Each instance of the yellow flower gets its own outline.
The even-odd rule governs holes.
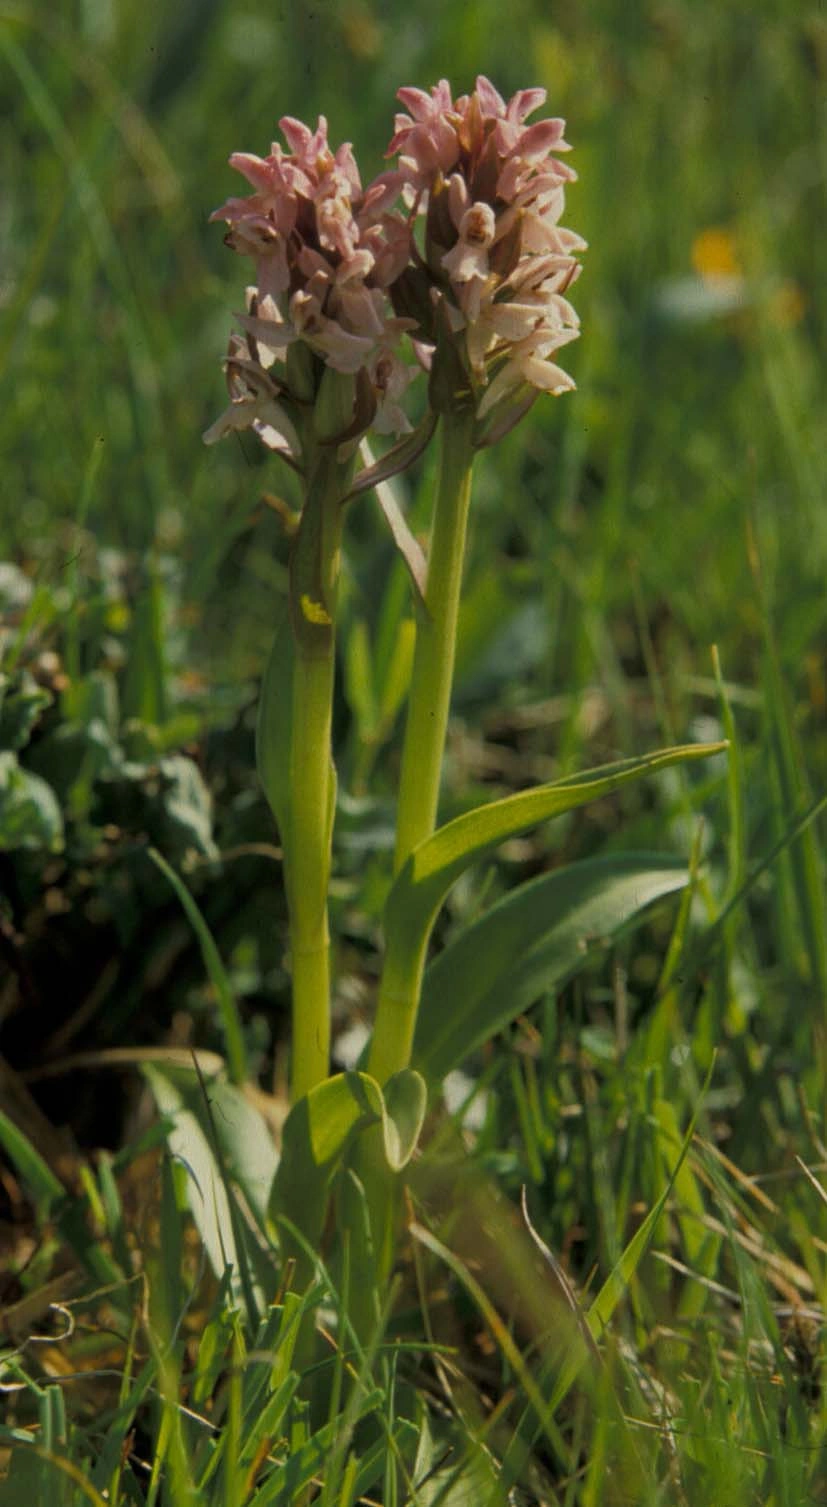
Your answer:
[[[742,270],[737,252],[735,238],[730,231],[722,227],[709,227],[698,234],[692,243],[691,258],[694,269],[704,280],[713,280],[725,277],[740,277]]]

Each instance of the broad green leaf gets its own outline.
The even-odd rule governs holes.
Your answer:
[[[284,1214],[311,1242],[317,1239],[324,1219],[328,1185],[354,1132],[374,1123],[381,1123],[386,1160],[394,1172],[402,1169],[414,1151],[424,1116],[426,1097],[425,1083],[417,1072],[406,1068],[387,1083],[384,1095],[375,1079],[362,1072],[352,1071],[330,1077],[293,1105],[283,1128],[281,1161],[273,1184],[271,1208],[274,1215]]]
[[[386,1156],[391,1170],[400,1171],[407,1164],[417,1145],[427,1106],[427,1091],[424,1079],[418,1072],[406,1069],[391,1077],[384,1087],[384,1102],[385,1112],[383,1124]]]
[[[414,1500],[418,1507],[478,1507],[482,1504],[498,1504],[507,1500],[498,1490],[498,1474],[494,1459],[484,1446],[474,1442],[469,1434],[467,1447],[469,1452],[466,1458],[430,1474],[417,1488]],[[452,1460],[457,1452],[451,1451]]]
[[[721,751],[725,743],[680,746],[605,766],[508,797],[460,816],[442,827],[414,850],[397,876],[387,901],[384,921],[386,952],[383,991],[389,996],[408,1000],[416,991],[433,922],[448,891],[459,876],[484,853],[513,836],[551,818],[605,796],[624,785],[666,767]]]
[[[64,721],[52,727],[26,751],[26,765],[53,789],[59,803],[77,816],[87,817],[91,806],[94,787],[99,778],[120,779],[136,785],[138,775],[143,776],[144,771],[125,764],[122,749],[102,718],[91,717],[88,722]]]
[[[168,1148],[181,1162],[188,1172],[187,1193],[189,1205],[214,1272],[220,1279],[228,1267],[232,1267],[234,1292],[238,1291],[236,1280],[239,1273],[239,1259],[226,1185],[213,1148],[196,1115],[188,1105],[186,1096],[170,1075],[147,1063],[143,1070],[160,1111],[173,1122],[167,1136]]]
[[[15,684],[6,674],[0,673],[0,750],[19,750],[28,743],[31,733],[41,713],[53,700],[51,693],[39,686],[29,671],[24,670]]]
[[[218,1250],[227,1226],[238,1257],[233,1276],[234,1291],[242,1298],[250,1315],[259,1308],[259,1296],[271,1290],[274,1278],[272,1255],[260,1235],[267,1230],[268,1203],[279,1155],[266,1119],[244,1093],[221,1074],[206,1079],[190,1067],[165,1066],[154,1068],[151,1087],[162,1112],[176,1106],[176,1128],[187,1134],[194,1124],[199,1131],[192,1141],[198,1154],[209,1158],[211,1182],[220,1180],[224,1197],[211,1205],[213,1215],[220,1215],[223,1222],[218,1229],[214,1218],[210,1231],[214,1250]],[[204,1237],[203,1211],[204,1200],[191,1175],[187,1188],[188,1200]],[[192,1161],[169,1134],[166,1143],[187,1163],[189,1173],[195,1172]],[[259,1233],[252,1232],[250,1215],[258,1223]]]
[[[186,853],[193,851],[207,858],[218,858],[218,850],[212,831],[212,799],[205,781],[195,761],[181,753],[160,758],[157,765],[161,788],[160,801],[162,820],[156,840],[167,852]]]
[[[196,1074],[194,1068],[168,1065],[160,1068],[156,1065],[156,1072],[162,1072],[197,1119],[205,1135],[218,1143],[226,1172],[242,1191],[252,1212],[263,1226],[266,1219],[269,1198],[279,1158],[274,1139],[265,1117],[243,1092],[221,1074],[204,1079]]]
[[[558,987],[581,967],[594,948],[612,939],[650,904],[687,884],[688,874],[684,863],[657,855],[628,853],[585,860],[526,883],[497,903],[446,947],[426,971],[412,1058],[427,1079],[440,1078],[532,1004],[544,991]]]
[[[56,852],[63,846],[63,822],[58,801],[50,785],[39,776],[21,767],[14,751],[2,751],[0,755],[0,851],[22,848],[45,848]]]

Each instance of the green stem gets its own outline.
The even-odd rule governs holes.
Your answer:
[[[397,965],[397,960],[390,955],[386,956],[378,998],[376,1017],[367,1071],[383,1085],[394,1073],[409,1065],[412,1050],[427,949],[427,938],[404,972]]]
[[[435,827],[454,666],[458,615],[472,477],[474,416],[469,410],[462,410],[442,417],[440,474],[432,529],[424,610],[419,615],[401,770],[395,863],[396,872],[404,865],[413,849],[433,833]],[[410,974],[401,978],[392,958],[386,958],[380,989],[368,1069],[381,1082],[409,1064],[424,965],[424,953]]]
[[[288,889],[291,936],[292,980],[292,1057],[291,1096],[294,1102],[328,1075],[329,1049],[330,945],[327,910],[327,886],[330,864],[329,811],[332,797],[330,759],[330,701],[333,683],[332,663],[325,658],[298,657],[295,667],[291,777],[293,783],[292,852]]]
[[[331,729],[335,660],[334,622],[339,568],[343,493],[341,469],[332,460],[322,459],[311,477],[291,563],[290,608],[295,647],[290,754],[290,831],[286,872],[292,959],[292,1056],[291,1097],[294,1102],[328,1076],[330,1041],[330,942],[327,905],[336,778],[331,755]]]
[[[474,416],[471,410],[459,410],[442,418],[440,472],[431,537],[424,609],[419,614],[402,759],[398,808],[395,868],[398,872],[413,849],[433,832],[435,827],[454,666],[457,625],[472,477]]]

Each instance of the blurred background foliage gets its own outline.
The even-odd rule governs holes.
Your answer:
[[[744,746],[749,853],[760,858],[827,771],[825,412],[820,374],[827,293],[822,270],[827,18],[815,3],[661,0],[441,4],[329,0],[308,4],[189,0],[167,7],[128,0],[65,0],[60,6],[0,1],[0,100],[3,195],[0,205],[1,560],[5,693],[0,793],[4,1031],[24,1068],[79,1047],[153,1038],[211,1040],[211,1007],[199,955],[174,895],[145,853],[151,841],[187,874],[232,970],[253,1041],[268,1054],[286,996],[274,831],[251,774],[255,692],[285,584],[286,545],[268,491],[295,501],[290,481],[247,434],[206,451],[199,436],[225,402],[220,364],[248,271],[207,216],[240,182],[225,164],[231,149],[266,153],[281,114],[329,116],[331,140],[352,139],[366,178],[381,168],[399,84],[430,85],[446,73],[458,93],[484,71],[505,95],[529,83],[547,86],[550,111],[567,116],[577,172],[565,220],[591,243],[576,296],[584,337],[566,354],[580,391],[560,401],[540,400],[518,432],[479,462],[446,799],[454,804],[652,745],[721,731],[709,646],[716,642]],[[335,902],[342,945],[341,1012],[369,1003],[377,915],[386,886],[407,602],[405,582],[370,498],[351,516],[336,743],[343,789]],[[453,897],[464,915],[514,875],[612,845],[690,848],[692,790],[667,779],[512,849]],[[744,946],[791,1002],[811,1003],[821,966],[811,924],[821,880],[810,864],[809,930],[794,865],[754,895],[754,933]],[[721,768],[705,783],[708,855],[721,863],[727,840]],[[432,461],[400,484],[418,523],[426,521]],[[658,964],[644,947],[631,982],[645,1004]],[[766,987],[753,982],[739,1020]]]

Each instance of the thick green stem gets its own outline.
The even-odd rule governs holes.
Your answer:
[[[330,865],[330,810],[333,796],[330,744],[330,713],[333,679],[332,655],[324,657],[298,656],[295,667],[291,762],[293,798],[291,858],[288,886],[291,936],[292,980],[292,1057],[291,1096],[294,1102],[328,1075],[330,1030],[329,1015],[330,986],[329,963],[330,944],[327,911],[327,893]]]
[[[474,416],[470,410],[461,410],[442,418],[440,472],[432,529],[424,609],[419,614],[402,759],[398,807],[395,869],[399,870],[415,846],[432,834],[435,827],[453,675],[458,615],[472,477]]]
[[[398,872],[414,848],[432,834],[435,828],[454,665],[458,616],[473,465],[473,413],[462,409],[442,419],[440,475],[431,538],[424,609],[419,615],[401,770],[395,866]],[[399,977],[390,957],[383,972],[368,1069],[381,1082],[409,1064],[420,992],[424,954],[412,976]]]
[[[340,557],[342,470],[330,461],[320,463],[309,485],[291,565],[291,616],[295,648],[290,754],[290,833],[287,848],[287,894],[290,917],[292,968],[292,1058],[291,1095],[294,1102],[328,1076],[330,1037],[330,943],[327,905],[336,778],[331,755],[331,725],[335,659],[334,621]]]
[[[368,1070],[381,1084],[410,1062],[425,963],[427,941],[405,974],[395,966],[394,958],[386,957],[379,992],[375,1025],[372,1036]]]

